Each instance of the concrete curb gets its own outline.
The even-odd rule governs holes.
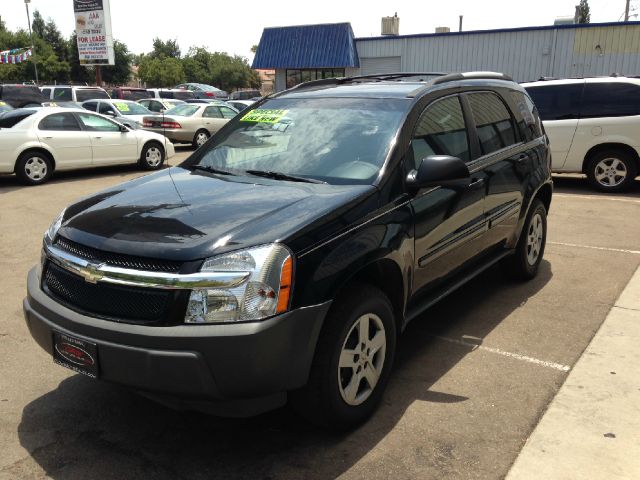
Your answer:
[[[523,448],[507,476],[506,480],[561,479],[573,480],[584,479],[640,479],[640,268],[638,268],[614,305],[597,333],[576,364]]]

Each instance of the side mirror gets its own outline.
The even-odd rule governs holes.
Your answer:
[[[409,187],[415,189],[441,186],[444,187],[467,187],[471,182],[469,169],[463,160],[457,157],[446,155],[432,155],[423,158],[419,166],[418,170],[412,170],[407,177],[406,182]]]
[[[125,133],[130,131],[130,130],[127,126],[123,125],[120,125],[119,130],[120,128],[120,132]]]
[[[104,113],[104,114],[111,117],[116,117],[116,116],[115,112],[114,112],[110,110],[109,110]]]

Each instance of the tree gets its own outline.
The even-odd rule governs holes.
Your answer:
[[[44,19],[41,15],[37,9],[33,12],[32,31],[33,33],[41,38],[44,38],[46,24]]]
[[[588,0],[580,0],[579,4],[576,8],[576,15],[577,19],[576,20],[578,24],[585,24],[590,23],[590,8],[588,4]]]
[[[149,55],[150,57],[155,58],[174,58],[179,59],[181,56],[181,51],[177,43],[177,40],[175,39],[164,41],[156,37],[153,41],[153,51]]]
[[[149,55],[144,57],[140,63],[138,71],[138,77],[150,87],[172,87],[185,81],[185,76],[183,67],[179,59],[173,58],[153,58]]]
[[[132,55],[129,51],[127,45],[115,39],[114,44],[114,55],[115,65],[102,67],[101,71],[103,80],[108,83],[113,84],[123,85],[129,82],[131,75]]]
[[[68,61],[68,48],[67,41],[63,38],[54,21],[50,17],[45,24],[43,34],[38,36],[51,46],[60,60],[63,61]]]
[[[250,68],[246,58],[239,56],[231,56],[222,52],[209,53],[204,47],[191,47],[187,55],[183,60],[184,71],[188,82],[204,83],[213,85],[224,90],[231,91],[235,89],[248,87],[259,88],[261,84],[258,74]]]
[[[259,45],[255,44],[251,47],[250,51],[255,54],[256,52],[257,54],[258,47],[258,46]]]

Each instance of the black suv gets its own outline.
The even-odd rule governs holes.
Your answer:
[[[38,87],[34,85],[10,84],[0,85],[0,101],[4,102],[10,105],[14,108],[18,108],[39,106],[48,99],[43,95]]]
[[[534,278],[544,253],[547,215],[552,195],[549,147],[534,106],[524,90],[503,74],[473,73],[436,76],[400,74],[320,80],[271,96],[237,116],[181,165],[114,187],[74,203],[61,213],[44,236],[42,263],[30,271],[24,309],[31,335],[58,363],[89,376],[126,385],[167,403],[231,415],[254,414],[283,405],[288,395],[294,406],[314,422],[342,429],[366,419],[378,405],[389,378],[400,331],[440,298],[499,261],[516,279]]]

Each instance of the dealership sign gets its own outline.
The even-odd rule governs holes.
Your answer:
[[[81,65],[115,65],[113,42],[111,27],[109,0],[74,0],[74,9],[76,25],[77,40],[79,59]]]

